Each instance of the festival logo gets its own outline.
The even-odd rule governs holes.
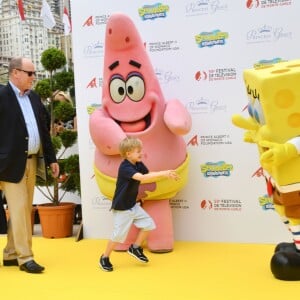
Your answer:
[[[237,73],[236,68],[232,67],[228,67],[230,68],[220,68],[205,70],[197,71],[194,76],[195,80],[198,81],[216,81],[231,80],[235,80],[237,75]]]
[[[196,0],[190,2],[185,5],[186,16],[190,17],[195,16],[213,14],[215,14],[219,12],[225,12],[228,10],[228,6],[227,1],[217,0]]]
[[[200,71],[197,71],[195,75],[195,79],[198,81],[204,81],[208,79],[208,72],[204,70]]]
[[[213,202],[211,200],[207,200],[203,199],[202,201],[201,199],[200,205],[201,209],[207,210],[205,209],[211,210],[213,207]]]
[[[263,8],[268,8],[279,7],[288,6],[292,5],[292,0],[247,0],[246,2],[246,6],[248,9]]]
[[[168,10],[169,12],[169,7],[168,5],[164,5],[161,3],[157,3],[153,5],[145,5],[141,8],[138,9],[139,16],[140,16],[143,21],[148,20],[153,20],[159,18],[165,18],[167,15]]]
[[[219,30],[213,30],[215,31],[207,32],[202,32],[199,34],[195,36],[195,41],[199,48],[210,47],[208,48],[218,45],[225,45],[226,39],[228,39],[229,34],[227,32],[223,32]]]
[[[210,200],[204,199],[200,201],[200,208],[203,210],[222,211],[239,212],[242,210],[242,204],[241,200],[235,199],[216,199]]]
[[[259,0],[247,0],[246,5],[247,8],[250,9],[259,7]]]
[[[288,31],[287,31],[282,27],[273,27],[269,25],[264,24],[263,26],[249,30],[246,35],[246,39],[248,43],[260,43],[275,42],[279,40],[286,39],[292,39],[292,32]]]
[[[227,177],[230,176],[233,169],[233,165],[225,162],[224,161],[220,161],[215,163],[212,162],[208,162],[200,166],[201,170],[201,172],[204,176],[205,177],[212,177],[217,178],[223,176]]]

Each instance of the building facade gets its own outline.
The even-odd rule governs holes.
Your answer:
[[[64,3],[70,1],[58,0],[47,0],[55,19],[56,25],[51,29],[45,28],[41,16],[42,0],[23,0],[24,16],[26,20],[21,20],[18,5],[18,1],[14,0],[0,0],[0,74],[2,75],[0,78],[0,83],[7,82],[7,67],[11,58],[15,56],[21,56],[30,57],[36,66],[38,80],[46,76],[40,61],[42,52],[50,47],[54,47],[65,51],[66,47],[65,42],[63,19],[63,12],[64,6],[69,7],[68,3]]]

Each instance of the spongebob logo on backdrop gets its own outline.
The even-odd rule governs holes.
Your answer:
[[[272,65],[276,63],[287,61],[279,57],[275,57],[277,58],[269,59],[262,59],[258,61],[258,62],[254,64],[254,67],[257,68],[265,66]]]
[[[210,162],[208,162],[200,166],[201,168],[201,173],[203,173],[204,177],[211,177],[218,178],[216,177],[226,176],[226,177],[230,176],[233,169],[233,165],[231,164],[229,164],[223,161],[220,161],[216,163]]]
[[[141,20],[152,20],[158,18],[165,18],[167,15],[168,10],[169,12],[169,7],[168,5],[164,5],[161,3],[157,3],[153,5],[144,5],[142,8],[138,9],[139,16],[143,19]]]
[[[210,47],[212,47],[218,45],[225,45],[226,41],[227,38],[228,40],[229,35],[227,32],[223,32],[218,29],[210,32],[202,32],[199,34],[195,36],[195,41],[199,48]]]
[[[264,195],[259,197],[259,203],[263,210],[274,210],[274,207],[273,202],[271,197],[266,194]]]

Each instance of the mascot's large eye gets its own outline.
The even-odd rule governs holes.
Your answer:
[[[144,97],[145,91],[145,84],[143,78],[135,73],[131,75],[130,75],[126,82],[126,86],[127,94],[130,99],[134,101],[140,101]]]
[[[124,80],[118,76],[111,78],[110,86],[109,87],[110,91],[110,95],[113,101],[117,103],[119,103],[123,101],[125,99],[126,95],[126,88]]]
[[[253,99],[249,97],[248,111],[251,117],[255,119],[257,123],[261,124],[259,125],[264,125],[265,123],[264,115],[262,109],[260,101],[257,99]]]

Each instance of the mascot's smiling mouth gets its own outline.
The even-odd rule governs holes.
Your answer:
[[[125,132],[137,132],[146,130],[151,124],[151,117],[149,112],[143,119],[135,120],[137,121],[128,122],[116,121],[120,126],[123,130]]]

